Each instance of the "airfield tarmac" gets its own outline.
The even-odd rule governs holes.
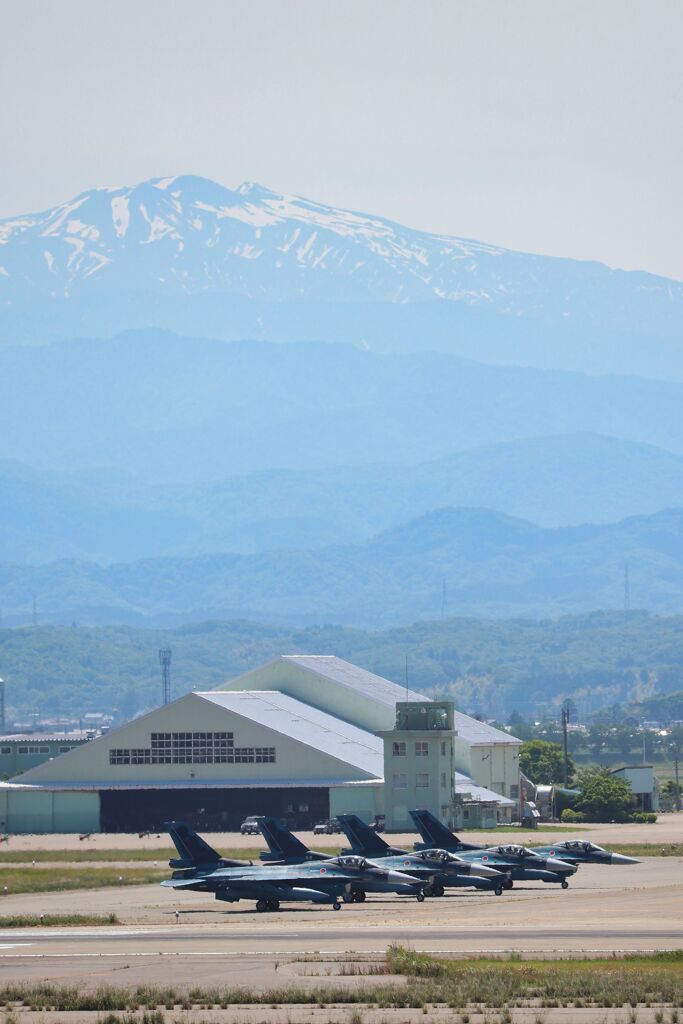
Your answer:
[[[253,903],[224,904],[198,893],[179,894],[155,885],[8,896],[0,898],[0,914],[116,913],[121,924],[107,927],[10,929],[0,932],[0,982],[44,980],[93,988],[103,984],[243,985],[263,989],[292,983],[294,973],[303,983],[320,984],[320,974],[338,974],[340,961],[348,958],[366,961],[381,958],[389,943],[405,944],[420,950],[460,956],[488,953],[557,956],[683,948],[683,858],[649,856],[636,865],[622,867],[582,866],[565,890],[540,883],[519,884],[501,896],[462,889],[420,904],[411,898],[388,895],[369,896],[365,904],[348,904],[336,913],[327,906],[293,904],[276,913],[256,914]],[[326,966],[307,964],[303,958],[313,955]]]

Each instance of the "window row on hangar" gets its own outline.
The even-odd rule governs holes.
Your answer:
[[[233,732],[202,732],[185,732],[151,733],[149,748],[112,748],[109,752],[109,761],[111,765],[172,764],[205,764],[276,763],[276,751],[274,747],[234,747],[234,736]]]

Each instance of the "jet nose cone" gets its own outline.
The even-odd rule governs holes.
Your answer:
[[[387,881],[392,884],[401,885],[414,885],[418,884],[418,880],[414,877],[405,873],[397,871],[389,871],[387,874]]]
[[[486,878],[501,877],[501,872],[480,862],[473,862],[470,867],[470,874]]]
[[[615,865],[636,864],[641,862],[638,859],[617,853],[612,853],[610,857],[609,863]]]
[[[577,866],[573,864],[557,861],[547,861],[547,869],[563,875],[573,875],[577,870]]]

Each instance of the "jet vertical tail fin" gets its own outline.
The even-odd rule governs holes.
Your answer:
[[[420,847],[435,848],[448,850],[459,845],[459,839],[429,811],[425,809],[414,809],[409,812],[423,840],[423,844],[415,844],[416,848]]]
[[[292,832],[281,826],[275,818],[267,816],[262,816],[257,819],[260,830],[265,839],[271,854],[262,853],[260,856],[262,860],[278,859],[282,860],[297,859],[305,859],[311,852]]]
[[[216,864],[221,861],[220,855],[188,825],[183,822],[172,821],[164,823],[164,828],[168,831],[175,846],[180,856],[180,861],[170,861],[172,867],[196,867],[202,865]]]
[[[391,848],[379,835],[356,815],[352,814],[341,814],[336,817],[351,846],[353,853],[369,857],[377,856],[382,857],[391,852]]]

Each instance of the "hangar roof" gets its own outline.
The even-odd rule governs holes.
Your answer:
[[[410,700],[415,701],[427,701],[431,700],[423,694],[409,690],[385,678],[332,655],[283,655],[281,661],[294,663],[301,667],[365,695],[393,708],[398,701]]]
[[[454,725],[458,735],[472,745],[511,744],[520,745],[522,741],[506,732],[505,732],[460,712],[454,711]]]
[[[516,806],[516,801],[507,798],[485,787],[477,785],[472,778],[456,770],[455,775],[455,785],[456,793],[465,794],[469,794],[474,801],[489,802],[494,802],[502,806]]]
[[[383,744],[381,739],[366,731],[278,691],[253,690],[249,691],[216,691],[200,692],[195,695],[232,712],[316,749],[341,761],[349,763],[378,778],[383,778]]]
[[[392,709],[399,700],[428,701],[432,699],[422,694],[410,690],[374,673],[332,655],[316,655],[297,654],[280,656],[260,669],[250,670],[223,685],[234,689],[244,679],[245,689],[249,689],[248,682],[249,678],[262,669],[269,669],[281,664],[292,665],[354,691]],[[223,692],[222,686],[215,692]]]

